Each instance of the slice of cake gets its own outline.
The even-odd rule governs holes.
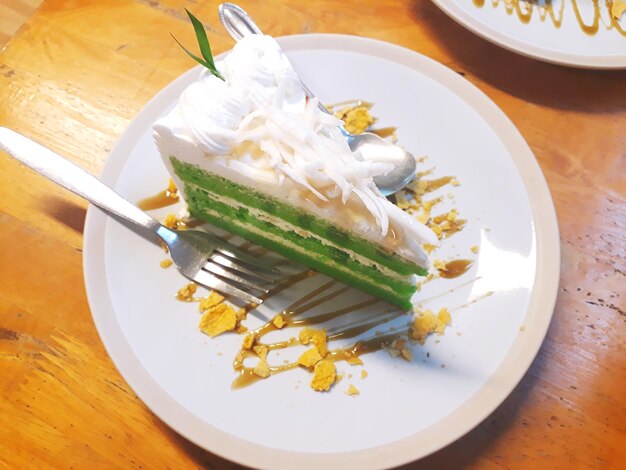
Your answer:
[[[191,216],[204,220],[362,290],[406,309],[411,307],[411,298],[416,289],[416,275],[426,275],[427,258],[420,246],[421,242],[438,243],[432,231],[406,214],[380,194],[371,177],[389,171],[388,165],[361,161],[349,148],[337,127],[342,121],[319,110],[315,99],[307,99],[291,64],[275,40],[267,36],[251,35],[239,42],[220,64],[207,66],[196,81],[184,91],[175,107],[154,125],[155,141],[164,162],[182,193]]]

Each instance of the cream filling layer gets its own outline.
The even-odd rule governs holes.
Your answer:
[[[300,253],[310,256],[309,252],[300,246],[287,241],[279,236],[265,232],[252,225],[248,225],[235,219],[230,219],[230,222],[246,230],[254,233],[286,246]],[[333,267],[353,277],[358,278],[367,283],[372,284],[373,282],[371,279],[363,275],[354,272],[339,263],[333,262]],[[209,215],[219,218],[222,215],[217,212],[209,209],[202,210]],[[376,286],[392,294],[396,294],[392,288],[386,285],[379,285]]]
[[[415,282],[415,276],[404,276],[380,264],[353,251],[337,245],[307,230],[303,229],[275,216],[272,216],[261,210],[244,205],[233,199],[207,191],[194,184],[186,183],[198,190],[206,193],[219,202],[237,209],[244,208],[252,215],[262,221],[270,223],[287,232],[293,232],[301,236],[313,238],[325,246],[334,248],[347,253],[350,258],[365,266],[378,270],[384,275],[401,283],[406,284],[410,284]],[[276,236],[272,236],[255,227],[244,224],[238,221],[230,220],[234,223],[258,234],[265,234],[266,237],[276,241],[284,242],[284,240]],[[342,271],[355,275],[357,274],[339,264]],[[298,251],[302,253],[306,253],[305,249],[298,247]],[[297,245],[289,243],[290,248],[296,247]],[[211,216],[218,213],[214,211],[211,211]]]

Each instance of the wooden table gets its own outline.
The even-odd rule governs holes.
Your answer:
[[[626,462],[626,259],[626,72],[583,71],[549,65],[520,57],[488,43],[461,28],[426,0],[377,2],[316,0],[308,2],[267,0],[242,4],[268,33],[276,36],[295,33],[328,32],[369,36],[414,49],[458,71],[492,98],[514,122],[534,150],[548,181],[559,217],[563,257],[561,284],[554,320],[539,356],[519,386],[498,410],[467,436],[413,466],[421,468],[616,468]],[[11,467],[97,468],[126,467],[146,468],[235,467],[178,436],[147,409],[125,383],[109,359],[94,328],[83,286],[81,252],[86,203],[0,154],[0,462]],[[49,0],[0,53],[0,124],[24,133],[98,174],[111,148],[135,114],[162,87],[193,65],[167,33],[171,32],[188,45],[195,41],[182,7],[188,7],[209,24],[218,25],[216,1],[142,0],[73,1]],[[232,39],[217,25],[209,34],[216,53],[232,47]]]

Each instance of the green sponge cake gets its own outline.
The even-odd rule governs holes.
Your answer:
[[[176,106],[154,125],[155,141],[165,163],[181,191],[192,216],[209,222],[355,287],[406,309],[411,308],[411,298],[416,289],[416,275],[426,275],[427,258],[419,246],[421,242],[436,244],[438,240],[431,230],[410,217],[380,194],[371,178],[389,171],[389,165],[364,162],[350,150],[338,127],[341,121],[320,111],[315,100],[308,100],[302,90],[298,76],[277,43],[269,36],[251,35],[241,40],[218,66],[219,74],[206,69],[182,94]]]

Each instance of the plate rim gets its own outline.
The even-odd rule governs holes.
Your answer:
[[[401,465],[424,457],[457,440],[483,421],[506,399],[525,374],[536,356],[548,330],[557,296],[560,267],[560,246],[556,214],[547,183],[530,148],[517,129],[500,108],[478,88],[447,67],[419,53],[385,41],[349,35],[327,34],[301,34],[276,38],[287,52],[314,49],[346,50],[391,60],[427,75],[442,84],[473,108],[499,136],[509,153],[526,189],[534,222],[533,231],[536,243],[536,266],[535,279],[524,320],[527,327],[525,334],[516,338],[501,363],[483,385],[465,402],[446,417],[422,431],[391,443],[356,451],[323,454],[290,451],[263,446],[240,438],[218,429],[194,415],[168,395],[143,367],[129,345],[115,316],[108,289],[104,259],[104,229],[108,216],[90,204],[86,216],[83,246],[84,279],[89,306],[100,338],[118,371],[143,403],[173,430],[204,449],[226,459],[251,467],[295,468],[312,469],[323,465],[329,468],[377,468]],[[163,109],[161,103],[179,85],[197,74],[197,66],[181,75],[156,94],[130,123],[109,155],[100,177],[107,185],[115,184],[129,153],[141,135],[138,131],[155,121],[151,116]],[[515,146],[518,151],[512,152],[510,146]]]
[[[471,32],[492,43],[505,49],[523,56],[544,62],[564,66],[585,69],[615,70],[626,69],[626,54],[620,55],[595,56],[565,53],[534,46],[505,35],[486,25],[464,11],[452,0],[431,0],[439,9],[456,22]]]

